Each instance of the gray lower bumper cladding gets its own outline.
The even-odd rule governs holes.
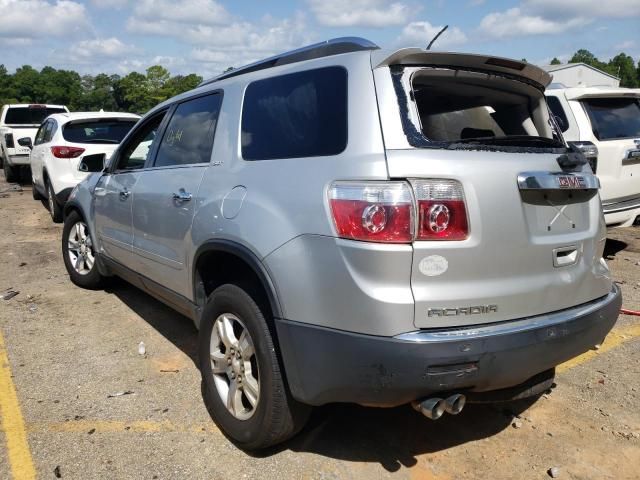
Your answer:
[[[276,320],[276,328],[290,388],[294,397],[305,404],[318,405],[336,402],[346,402],[378,406],[397,406],[439,392],[480,392],[506,388],[521,384],[534,376],[584,352],[601,343],[616,322],[622,300],[619,288],[614,285],[612,291],[605,297],[571,309],[519,320],[450,330],[422,330],[394,337],[371,336],[330,329],[284,320]]]

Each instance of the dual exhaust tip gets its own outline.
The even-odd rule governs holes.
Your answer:
[[[430,398],[425,400],[412,402],[412,405],[415,410],[421,413],[426,417],[433,420],[439,419],[445,412],[452,415],[457,415],[462,411],[466,403],[466,399],[465,395],[459,394],[454,394],[445,399],[437,398]]]

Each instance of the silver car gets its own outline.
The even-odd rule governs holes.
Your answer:
[[[550,387],[555,366],[601,343],[616,321],[622,298],[602,257],[606,236],[596,179],[582,153],[568,148],[549,113],[543,92],[550,75],[531,64],[489,56],[431,52],[416,48],[385,52],[364,39],[343,38],[317,44],[225,73],[154,108],[133,128],[103,168],[104,156],[84,157],[80,168],[95,172],[73,190],[66,205],[62,247],[71,281],[85,288],[98,288],[107,276],[118,275],[193,319],[200,332],[199,353],[205,403],[221,430],[243,448],[258,449],[283,441],[302,429],[311,407],[339,401],[386,407],[409,404],[429,418],[459,413],[467,401],[509,400],[539,394]]]

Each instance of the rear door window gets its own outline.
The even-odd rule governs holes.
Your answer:
[[[599,140],[610,140],[640,137],[640,100],[636,98],[594,98],[581,101],[590,119],[594,136]]]
[[[168,124],[158,151],[154,166],[158,167],[167,166],[206,163],[210,161],[215,131],[222,100],[222,93],[215,93],[186,101],[179,104],[175,110]]]
[[[317,69],[279,76],[253,82],[247,87],[243,104],[241,141],[242,145],[242,155],[245,160],[261,160],[338,155],[345,149],[347,144],[347,73],[344,68],[335,66]]]
[[[59,108],[49,108],[37,106],[30,107],[14,107],[8,109],[5,118],[5,124],[10,125],[39,125],[50,115],[56,113],[66,113],[66,110]]]
[[[126,135],[136,123],[136,120],[99,119],[95,120],[90,120],[79,122],[68,123],[63,127],[62,134],[65,140],[69,142],[76,143],[115,144],[119,144]]]

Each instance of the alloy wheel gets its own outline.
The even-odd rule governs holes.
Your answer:
[[[90,273],[95,263],[95,257],[92,242],[87,225],[83,222],[79,221],[73,225],[69,233],[67,249],[69,258],[74,269],[78,273],[82,275],[86,275]]]
[[[237,316],[229,313],[223,313],[215,320],[211,334],[210,347],[210,356],[214,382],[216,389],[227,409],[237,420],[248,420],[255,412],[258,404],[260,393],[259,373],[254,345],[250,333]]]

